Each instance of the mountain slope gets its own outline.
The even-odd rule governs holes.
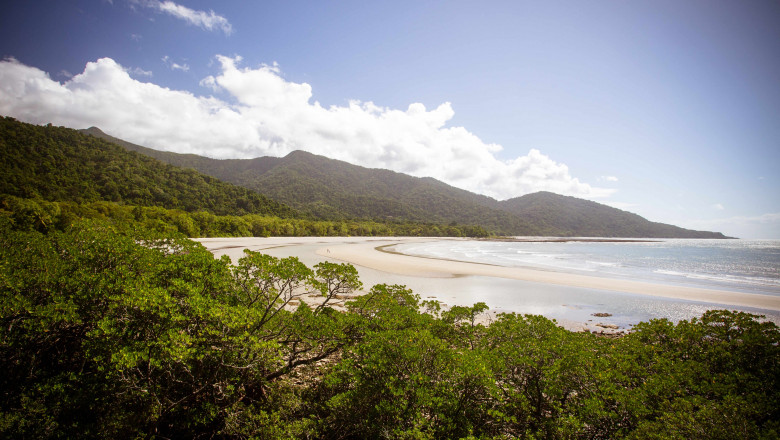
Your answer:
[[[651,222],[638,215],[594,202],[573,197],[560,195],[548,192],[538,192],[500,202],[500,208],[517,215],[529,222],[562,231],[569,231],[570,235],[589,237],[631,237],[664,238],[676,237],[685,238],[725,238],[721,233],[689,230],[666,224]]]
[[[403,221],[474,225],[480,225],[500,234],[544,235],[544,231],[538,229],[514,215],[497,209],[494,199],[452,187],[432,178],[418,178],[387,170],[365,168],[301,151],[295,151],[282,158],[266,157],[239,160],[235,159],[219,160],[193,155],[158,151],[114,138],[93,127],[82,132],[108,140],[129,149],[181,167],[190,167],[223,180],[260,192],[282,203],[320,218],[337,219],[372,219],[382,221]]]
[[[139,206],[157,206],[188,211],[206,210],[219,215],[240,215],[252,213],[290,217],[298,214],[292,209],[245,188],[219,181],[215,178],[190,169],[182,169],[141,154],[131,152],[112,143],[64,127],[40,126],[19,122],[12,118],[0,118],[0,163],[3,171],[0,175],[0,193],[23,198],[39,198],[51,201],[91,202],[104,200]]]
[[[688,230],[674,226],[651,222],[637,215],[590,201],[548,193],[536,193],[500,202],[492,198],[456,188],[431,178],[418,178],[387,170],[366,168],[301,151],[295,151],[282,158],[264,157],[249,159],[217,160],[194,155],[158,151],[126,142],[108,135],[93,126],[85,132],[177,166],[190,167],[223,180],[255,190],[294,208],[322,218],[338,219],[351,218],[479,225],[503,235],[640,237],[695,238],[724,238],[723,234]]]

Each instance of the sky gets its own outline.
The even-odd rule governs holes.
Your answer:
[[[112,135],[151,148],[223,158],[282,156],[294,150],[305,150],[358,165],[429,177],[501,200],[543,190],[588,199],[636,213],[654,221],[745,238],[780,238],[780,83],[780,2],[774,0],[530,1],[316,1],[61,0],[8,2],[0,18],[0,113],[27,122],[81,128],[95,126]]]

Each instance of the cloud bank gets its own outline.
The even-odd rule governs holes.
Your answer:
[[[527,155],[508,160],[499,160],[495,154],[501,150],[501,146],[484,142],[464,128],[446,126],[455,113],[449,102],[429,110],[421,103],[412,103],[405,110],[380,107],[371,102],[350,101],[348,105],[324,107],[313,101],[310,84],[285,81],[278,65],[265,65],[255,68],[240,67],[241,57],[217,56],[219,73],[202,79],[201,84],[209,95],[198,96],[187,91],[173,90],[131,78],[127,70],[110,58],[103,58],[87,64],[84,71],[63,83],[52,80],[47,73],[9,58],[0,63],[0,114],[39,124],[51,123],[78,128],[96,126],[113,135],[135,143],[158,149],[221,158],[248,158],[260,156],[281,156],[298,149],[368,167],[389,169],[421,177],[429,176],[460,188],[502,199],[542,190],[588,198],[608,197],[615,190],[594,187],[571,176],[566,165],[555,161],[536,149],[531,149]]]

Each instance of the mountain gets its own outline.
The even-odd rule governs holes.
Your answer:
[[[499,209],[494,199],[455,188],[432,178],[418,178],[387,170],[366,168],[300,151],[295,151],[282,158],[268,157],[218,160],[195,155],[164,152],[133,144],[110,136],[93,127],[82,132],[108,140],[133,151],[139,152],[180,167],[189,167],[223,180],[257,191],[273,199],[319,218],[340,219],[371,219],[379,221],[422,222],[447,224],[480,225],[500,234],[545,235],[543,231],[513,214]]]
[[[672,237],[687,238],[727,238],[722,234],[713,232],[688,230],[676,226],[649,221],[638,215],[594,202],[573,197],[560,195],[549,192],[538,192],[500,202],[501,209],[517,215],[528,222],[557,230],[577,232],[573,235],[585,237],[625,237],[668,238]]]
[[[649,221],[635,214],[586,200],[542,192],[502,201],[456,188],[432,178],[420,178],[382,169],[370,169],[302,151],[295,151],[282,158],[262,157],[251,159],[213,159],[195,155],[159,151],[130,143],[106,134],[94,126],[84,132],[176,166],[191,168],[223,180],[257,191],[294,208],[321,218],[338,219],[349,218],[385,221],[406,221],[479,225],[502,235],[609,237],[724,238],[720,233],[688,230],[674,226]]]
[[[299,216],[297,212],[286,206],[248,189],[222,181],[191,169],[183,169],[141,154],[127,150],[113,143],[68,128],[27,124],[8,117],[0,119],[0,163],[3,171],[0,175],[0,194],[33,199],[38,198],[50,201],[72,201],[81,202],[110,201],[139,206],[156,206],[187,211],[206,210],[218,215],[264,214],[284,217]]]

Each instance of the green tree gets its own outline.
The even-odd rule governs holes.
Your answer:
[[[377,285],[366,295],[349,304],[350,309],[362,319],[363,334],[359,343],[349,347],[342,355],[342,359],[325,379],[321,393],[328,396],[325,406],[318,409],[322,418],[321,435],[327,437],[339,435],[351,438],[461,438],[482,430],[489,422],[488,404],[496,391],[489,369],[480,357],[471,352],[462,353],[432,332],[435,318],[419,311],[419,298],[401,286]]]
[[[488,328],[481,348],[501,390],[502,399],[496,410],[503,422],[500,429],[501,434],[516,437],[564,438],[575,435],[582,427],[573,410],[593,391],[594,373],[591,367],[592,337],[588,334],[577,334],[566,331],[542,316],[503,314]]]

